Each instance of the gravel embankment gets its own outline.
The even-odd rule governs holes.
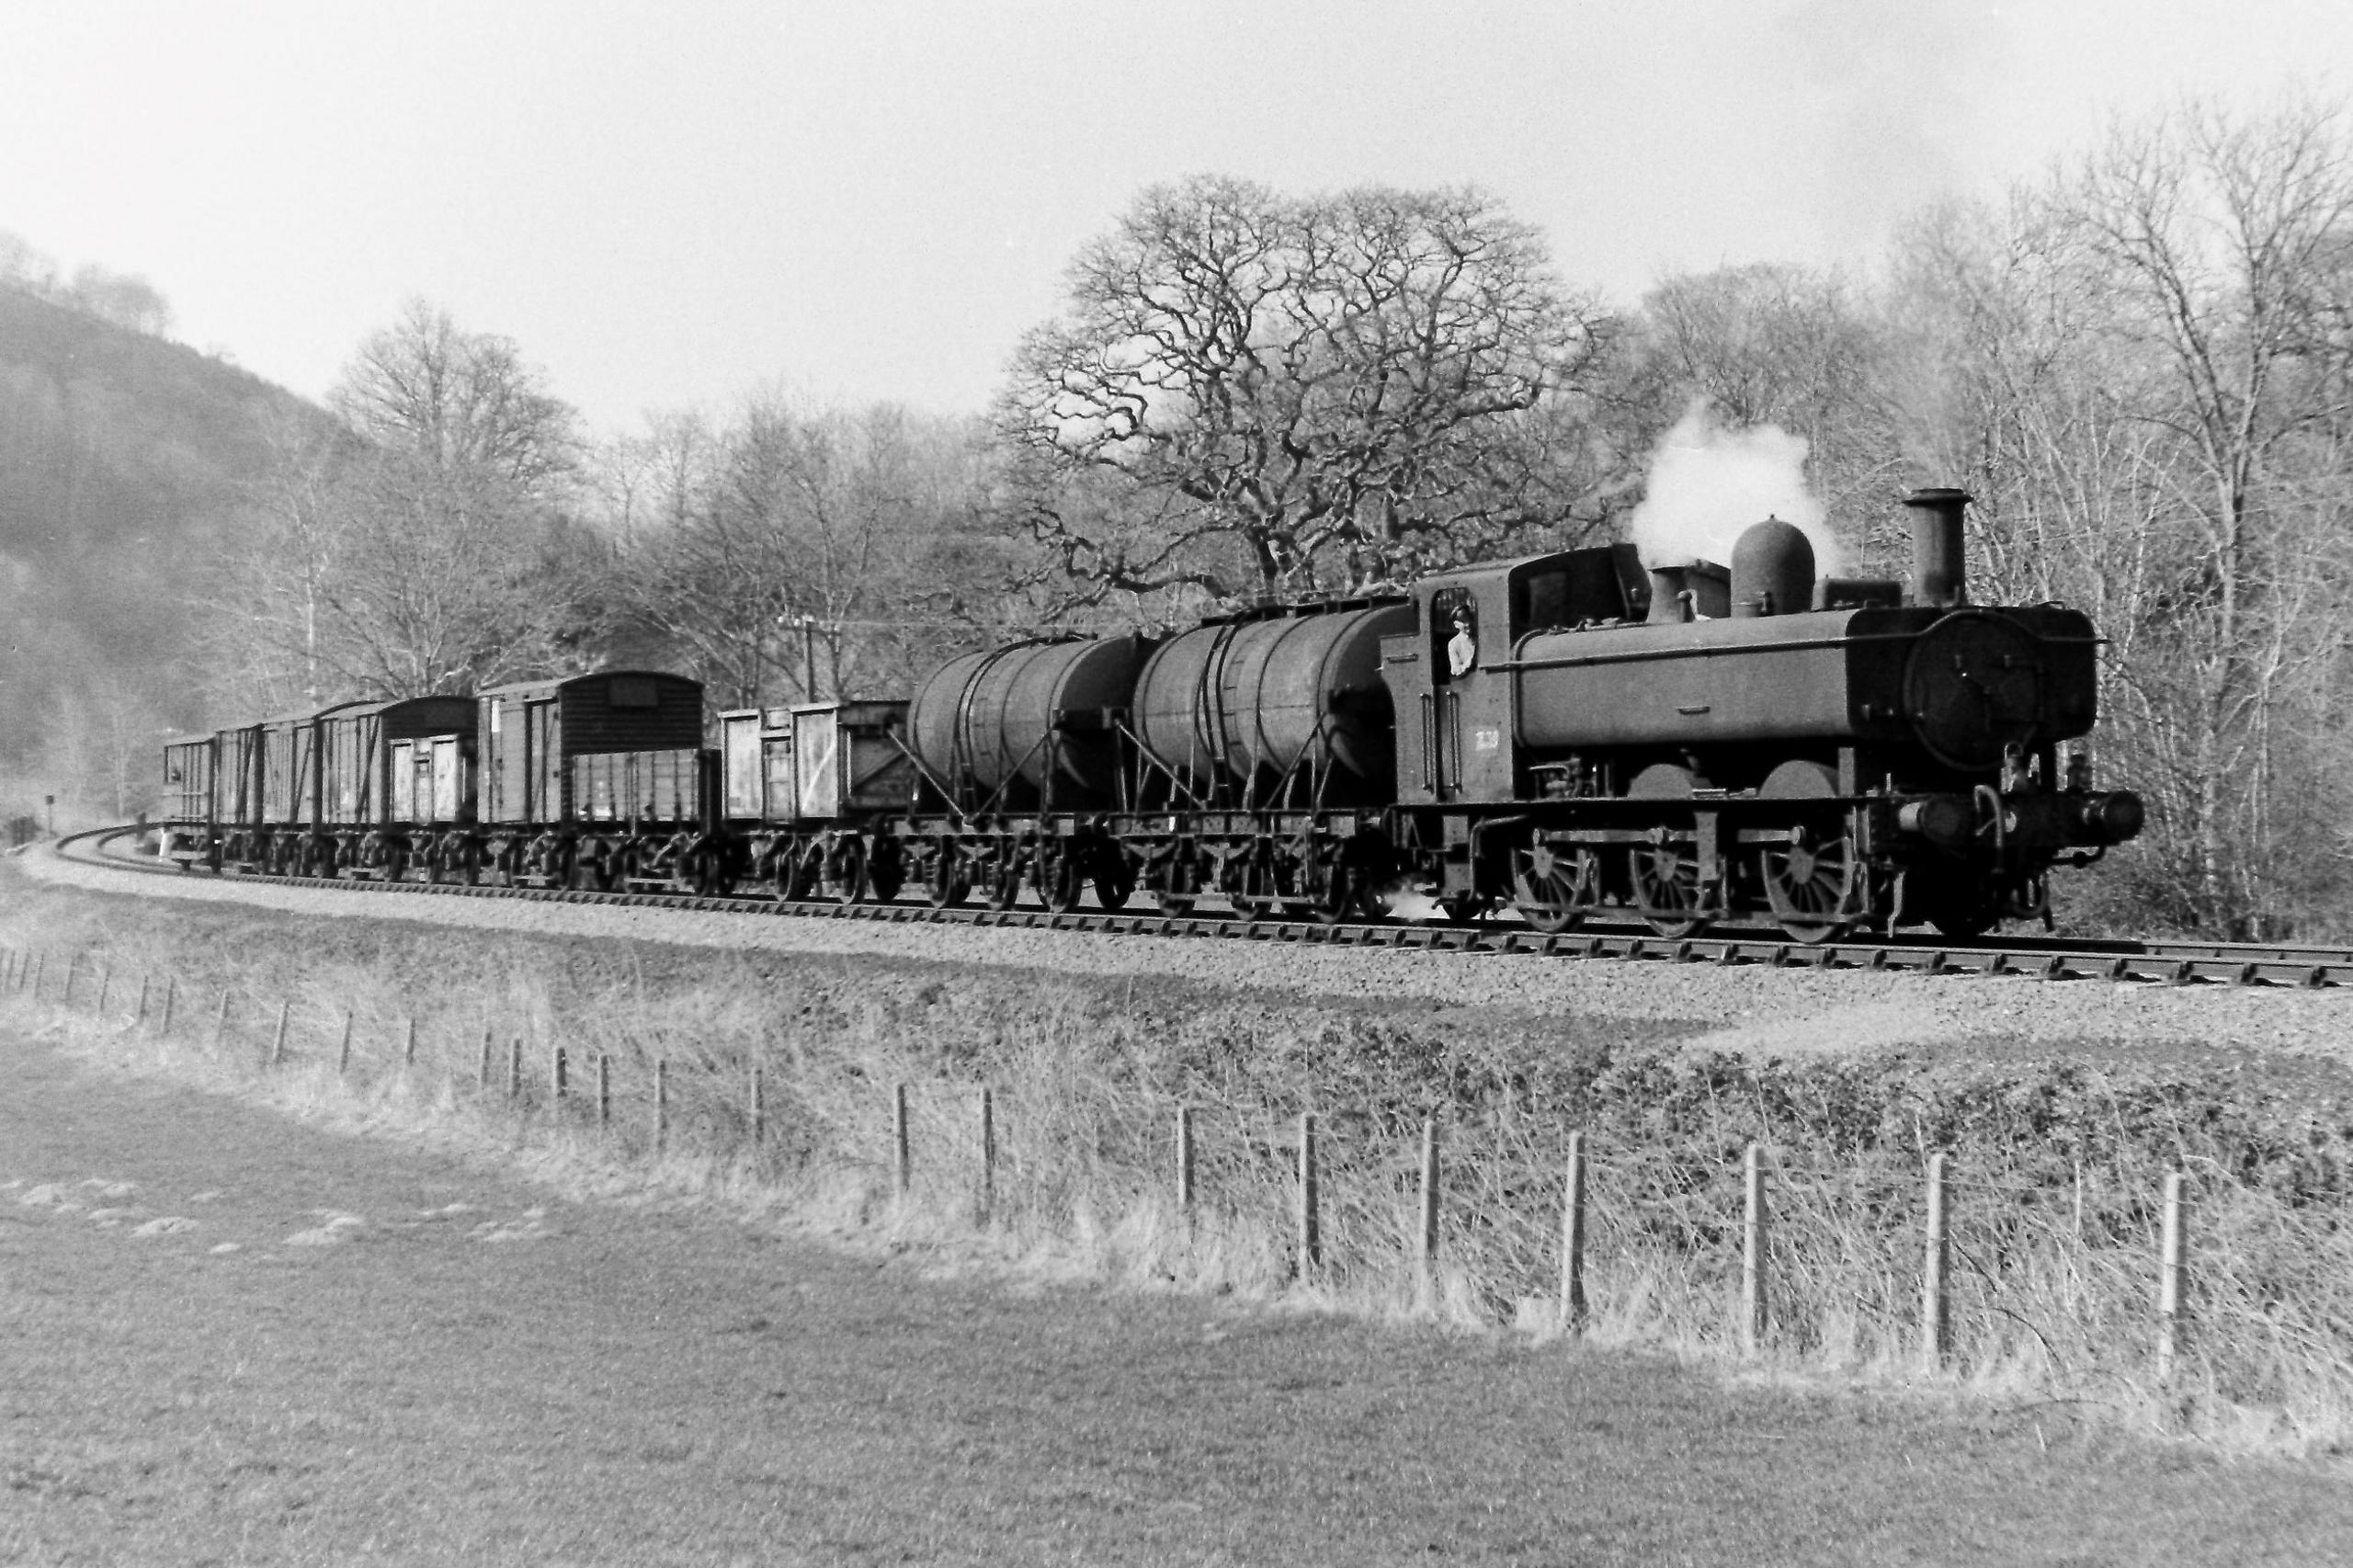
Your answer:
[[[1778,1056],[1907,1045],[1952,1047],[1974,1041],[2013,1051],[2105,1040],[2146,1048],[2285,1052],[2353,1064],[2353,990],[2300,991],[1949,977],[1852,971],[1781,970],[1318,947],[997,928],[917,926],[459,897],[407,896],[146,876],[67,862],[40,849],[18,858],[26,871],[47,881],[97,891],[200,901],[236,901],[323,917],[387,918],[447,926],[774,951],[877,956],[1089,976],[1151,975],[1217,987],[1564,1015],[1718,1023],[1689,1046]]]

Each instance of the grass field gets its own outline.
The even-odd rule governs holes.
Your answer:
[[[86,1008],[104,963],[117,1018],[173,976],[178,1067],[309,1108],[384,1126],[491,1139],[577,1180],[718,1196],[831,1234],[974,1258],[1029,1278],[1104,1280],[1492,1330],[1556,1286],[1559,1153],[1573,1125],[1594,1143],[1590,1341],[1829,1386],[1918,1384],[1919,1170],[1932,1148],[1956,1162],[1953,1358],[1928,1387],[1955,1408],[2057,1408],[2246,1451],[2337,1452],[2353,1406],[2353,1227],[2346,1226],[2353,1146],[2334,1068],[2243,1061],[2130,1064],[2112,1053],[1949,1060],[1888,1054],[1761,1062],[1681,1049],[1703,1025],[1231,994],[1146,978],[1113,982],[869,959],[764,957],[507,936],[468,937],[379,922],[176,907],[16,887],[0,937],[58,955],[87,949],[75,1006]],[[2152,1377],[2157,1188],[2168,1169],[2191,1172],[2197,1250],[2190,1352],[2169,1386]],[[1761,1358],[1743,1356],[1736,1328],[1740,1150],[1757,1139],[1774,1151],[1776,1322]],[[1446,1219],[1436,1301],[1418,1298],[1413,1259],[1418,1126],[1434,1114],[1444,1128]],[[1324,1264],[1303,1273],[1291,1239],[1295,1114],[1322,1115]],[[1173,1208],[1171,1143],[1177,1107],[1195,1110],[1202,1206],[1189,1233]],[[913,1191],[892,1194],[890,1087],[912,1085]],[[996,1158],[986,1224],[980,1220],[979,1086],[992,1090]],[[595,1061],[609,1065],[615,1120],[599,1131],[586,1090]],[[289,1062],[265,1076],[279,1002],[290,1004]],[[654,1061],[666,1065],[667,1138],[654,1149]],[[749,1142],[752,1067],[761,1068],[765,1138]],[[563,1046],[574,1096],[553,1102],[547,1068]],[[345,1018],[353,1020],[351,1073],[335,1074]],[[506,1093],[514,1044],[521,1042],[521,1094]],[[418,1059],[401,1060],[411,1018]]]
[[[1951,1412],[1885,1393],[1709,1376],[1662,1358],[1183,1294],[1029,1284],[925,1250],[848,1252],[745,1223],[737,1205],[634,1190],[597,1200],[521,1176],[492,1141],[337,1132],[170,1075],[0,1039],[0,1561],[32,1563],[1240,1563],[1300,1568],[1436,1561],[1537,1564],[2325,1562],[2353,1535],[2353,1493],[2339,1471],[2124,1438],[2058,1404]]]

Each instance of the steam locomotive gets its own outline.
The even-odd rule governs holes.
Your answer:
[[[1703,562],[1647,571],[1624,543],[1441,572],[1401,593],[1245,609],[1166,637],[1040,638],[961,656],[930,671],[908,698],[721,711],[708,748],[699,686],[675,675],[610,671],[449,698],[347,705],[168,743],[164,854],[187,867],[580,887],[760,892],[786,900],[967,902],[1123,908],[1141,892],[1172,914],[1215,896],[1248,916],[1377,921],[1415,892],[1457,921],[1510,915],[1549,933],[1597,917],[1638,919],[1673,937],[1726,920],[1768,920],[1802,943],[1927,923],[1959,937],[2048,915],[2050,871],[2089,863],[2141,830],[2139,798],[2096,788],[2086,754],[2061,750],[2094,726],[2097,635],[2086,616],[2058,605],[1974,607],[1965,595],[1962,491],[1913,493],[1912,581],[1818,577],[1805,534],[1773,518],[1746,528],[1727,566]]]

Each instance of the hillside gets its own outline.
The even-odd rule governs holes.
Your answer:
[[[188,651],[190,591],[270,457],[270,429],[323,416],[294,396],[230,364],[0,283],[0,772],[74,793],[110,769],[91,753],[93,734],[135,731],[142,751],[153,730],[193,716],[175,670]]]

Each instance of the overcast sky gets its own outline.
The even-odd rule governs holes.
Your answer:
[[[1556,0],[1552,4],[1017,3],[608,3],[117,4],[0,0],[0,224],[61,261],[144,275],[174,305],[177,335],[313,397],[323,394],[361,339],[421,294],[471,328],[509,335],[600,430],[631,427],[651,409],[727,409],[756,385],[949,411],[983,406],[1019,333],[1052,311],[1064,262],[1150,183],[1221,171],[1302,192],[1362,183],[1484,185],[1548,234],[1562,276],[1625,304],[1666,273],[1756,260],[1867,261],[1894,220],[1941,192],[1992,193],[2092,142],[2110,115],[2143,116],[2188,90],[2256,108],[2290,86],[2353,91],[2330,62],[2353,59],[2353,6],[2339,0]]]

